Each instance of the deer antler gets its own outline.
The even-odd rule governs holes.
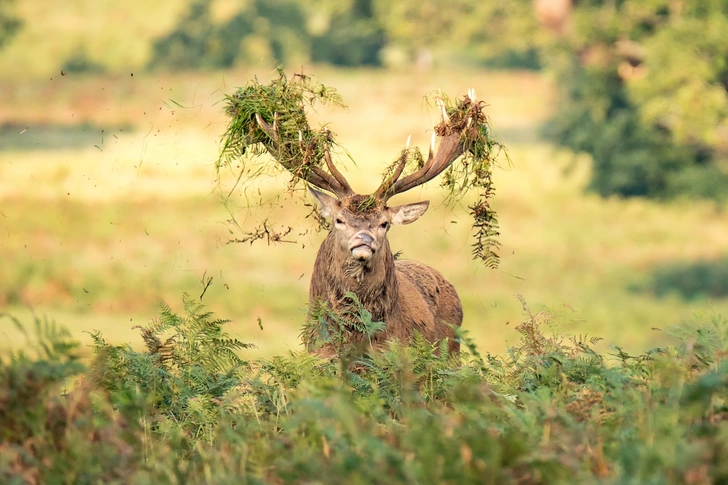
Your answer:
[[[398,161],[396,166],[389,177],[384,181],[373,195],[376,200],[382,200],[386,201],[387,197],[386,195],[390,190],[394,184],[401,175],[406,165],[411,139],[411,134],[407,140],[405,148],[402,152],[400,159]]]
[[[399,194],[430,181],[439,175],[451,165],[454,161],[468,149],[467,136],[462,136],[465,132],[473,128],[477,129],[478,124],[473,125],[473,120],[483,120],[485,116],[482,112],[483,104],[475,101],[475,91],[471,89],[463,100],[458,102],[457,110],[449,115],[441,96],[437,96],[436,100],[441,112],[442,121],[436,126],[432,136],[428,158],[425,164],[419,170],[399,180],[406,164],[409,146],[409,138],[406,148],[392,173],[380,186],[373,195],[383,203],[393,196]],[[435,143],[436,135],[442,136],[439,147],[435,153]]]
[[[274,113],[274,119],[272,125],[265,121],[257,112],[255,116],[258,125],[268,136],[272,141],[271,145],[266,145],[270,154],[287,170],[297,177],[306,179],[307,182],[321,189],[334,193],[340,198],[351,196],[354,192],[342,174],[335,166],[331,158],[328,140],[324,149],[324,158],[330,173],[315,165],[306,163],[309,154],[303,144],[303,134],[299,130],[299,143],[301,147],[301,156],[305,159],[302,165],[299,160],[287,159],[281,155],[281,143],[277,127],[277,113]],[[308,167],[309,172],[305,178],[300,171],[302,166]],[[327,134],[328,130],[324,129]]]

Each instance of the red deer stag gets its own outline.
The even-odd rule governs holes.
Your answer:
[[[454,337],[454,328],[462,324],[463,314],[461,302],[454,287],[436,270],[420,262],[396,259],[390,248],[387,235],[391,225],[411,224],[426,212],[428,201],[390,207],[386,204],[390,198],[423,184],[437,177],[468,149],[463,132],[471,127],[472,118],[451,121],[441,101],[442,118],[433,135],[428,158],[420,168],[407,176],[401,177],[407,162],[409,144],[379,188],[371,195],[357,195],[334,164],[327,148],[323,154],[329,171],[312,164],[306,178],[310,189],[320,205],[322,215],[332,222],[331,229],[318,251],[311,280],[310,299],[311,316],[322,305],[339,315],[350,312],[353,303],[347,294],[354,293],[363,307],[371,313],[372,320],[386,323],[384,330],[369,337],[360,332],[351,331],[346,342],[353,343],[369,338],[374,348],[392,338],[406,343],[418,332],[431,343],[449,339],[448,348],[451,353],[459,351],[459,343]],[[272,141],[268,151],[287,169],[291,162],[277,155],[280,151],[276,122],[269,123],[256,114],[257,123]],[[304,337],[308,349],[324,355],[334,354],[337,350],[329,343],[317,350],[316,325],[310,322]],[[470,106],[472,116],[480,116],[481,104],[476,102],[472,90],[463,102]],[[435,151],[435,134],[441,137],[439,148]]]

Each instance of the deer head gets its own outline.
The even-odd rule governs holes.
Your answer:
[[[279,78],[266,86],[254,81],[227,98],[226,113],[231,119],[221,143],[221,154],[216,166],[218,173],[221,167],[239,163],[240,173],[233,190],[244,177],[252,179],[266,172],[264,164],[248,166],[248,155],[257,156],[267,151],[292,176],[291,187],[301,182],[332,195],[353,212],[360,213],[363,206],[384,209],[389,198],[433,179],[444,172],[442,185],[448,188],[452,197],[460,198],[472,190],[478,191],[478,199],[468,207],[473,220],[474,240],[472,252],[474,258],[482,260],[487,267],[494,268],[498,265],[498,220],[490,204],[495,192],[492,180],[492,168],[500,153],[511,163],[504,146],[494,139],[483,101],[477,101],[473,90],[450,105],[439,91],[435,98],[442,114],[442,121],[435,126],[429,156],[425,161],[419,150],[406,147],[401,156],[387,171],[381,186],[371,195],[361,196],[356,193],[331,160],[329,149],[334,137],[326,128],[311,130],[305,108],[317,102],[343,105],[334,89],[314,83],[308,75],[296,74],[290,82],[279,68]],[[367,200],[365,204],[350,200],[353,195]],[[440,142],[436,153],[434,144],[439,138]],[[462,163],[453,163],[462,155]]]
[[[321,206],[321,214],[332,222],[332,228],[330,234],[333,256],[344,264],[349,276],[360,278],[363,274],[391,254],[387,237],[387,233],[392,225],[409,224],[418,219],[428,208],[430,202],[426,201],[392,207],[383,204],[366,207],[367,196],[354,195],[338,199],[310,187],[308,187]]]
[[[269,136],[268,150],[281,165],[298,177],[302,177],[300,167],[306,167],[309,189],[320,204],[322,215],[333,224],[325,245],[333,252],[330,256],[343,265],[346,274],[359,280],[381,261],[392,259],[386,233],[392,225],[412,223],[425,213],[429,205],[427,201],[391,207],[386,204],[389,198],[432,180],[449,167],[466,149],[463,132],[471,128],[473,117],[480,118],[482,106],[475,101],[475,93],[471,90],[461,103],[460,117],[454,121],[448,114],[442,101],[438,98],[442,119],[432,136],[428,158],[419,169],[404,177],[402,175],[407,164],[411,138],[408,138],[405,148],[378,189],[371,195],[356,194],[332,161],[328,145],[324,149],[323,156],[328,172],[320,165],[304,159],[307,154],[302,134],[299,138],[301,160],[286,159],[281,153],[290,153],[290,146],[284,147],[278,133],[277,126],[278,122],[275,116],[272,124],[265,121],[260,115],[256,114],[257,125]],[[435,149],[436,137],[439,133],[441,137],[439,148]],[[335,194],[328,195],[316,188]]]

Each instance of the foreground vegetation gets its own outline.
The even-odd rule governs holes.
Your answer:
[[[140,329],[145,350],[107,343],[99,332],[93,335],[95,359],[89,368],[80,362],[77,343],[55,324],[38,319],[26,348],[0,360],[0,476],[4,483],[501,483],[720,483],[727,479],[728,417],[725,398],[728,385],[728,321],[717,315],[705,316],[668,330],[674,345],[631,356],[615,346],[607,355],[594,351],[595,338],[562,336],[558,332],[560,317],[544,312],[533,314],[522,300],[525,319],[517,328],[520,338],[504,355],[482,354],[465,333],[458,335],[467,351],[459,358],[450,358],[420,339],[407,346],[393,344],[380,354],[368,355],[354,350],[331,362],[301,352],[259,360],[246,360],[247,345],[226,335],[226,321],[217,319],[194,298],[186,297],[180,314],[162,303],[158,318]]]

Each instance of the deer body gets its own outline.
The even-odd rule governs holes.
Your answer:
[[[312,276],[310,292],[310,304],[313,310],[323,302],[335,312],[345,313],[349,304],[345,295],[349,292],[356,294],[360,302],[372,315],[372,320],[386,323],[385,330],[373,336],[370,342],[376,347],[388,340],[395,339],[405,343],[418,332],[427,340],[434,343],[449,337],[449,352],[459,352],[459,345],[454,339],[453,327],[461,325],[463,317],[462,306],[454,288],[438,271],[420,262],[394,259],[386,236],[391,224],[407,224],[413,222],[427,209],[427,203],[418,203],[393,208],[379,207],[364,212],[356,210],[356,200],[362,196],[354,196],[343,202],[325,194],[312,190],[321,205],[323,215],[332,219],[333,227],[319,249]],[[312,351],[313,336],[306,335],[307,344]],[[352,340],[362,339],[365,335],[353,333]],[[324,348],[322,353],[329,353],[334,349]]]
[[[483,102],[475,101],[475,94],[472,89],[449,115],[442,99],[438,98],[443,121],[435,127],[427,160],[421,160],[416,170],[404,175],[410,151],[409,140],[400,157],[375,193],[368,196],[357,194],[334,164],[326,144],[321,155],[306,142],[307,138],[299,131],[298,141],[279,137],[277,112],[269,122],[259,114],[255,114],[256,125],[267,135],[266,148],[294,178],[304,179],[321,206],[321,214],[332,222],[332,228],[319,250],[312,275],[309,304],[313,314],[322,303],[339,315],[351,314],[353,302],[345,295],[350,292],[355,294],[364,308],[372,314],[372,320],[386,323],[385,330],[370,337],[375,348],[391,338],[407,343],[417,332],[433,344],[449,337],[449,352],[459,352],[459,343],[455,341],[453,328],[461,325],[463,317],[462,307],[454,287],[436,270],[415,261],[396,261],[390,249],[386,234],[392,225],[413,223],[427,210],[429,202],[420,202],[392,207],[387,206],[388,199],[436,178],[464,153],[471,149],[471,140],[481,137],[486,121]],[[316,326],[310,324],[304,338],[307,347],[322,354],[333,354],[338,350],[329,344],[317,349]],[[353,331],[346,335],[348,339],[355,342],[370,338],[362,332]],[[439,149],[435,150],[436,135],[440,137]],[[328,192],[334,195],[318,191],[314,187]]]

